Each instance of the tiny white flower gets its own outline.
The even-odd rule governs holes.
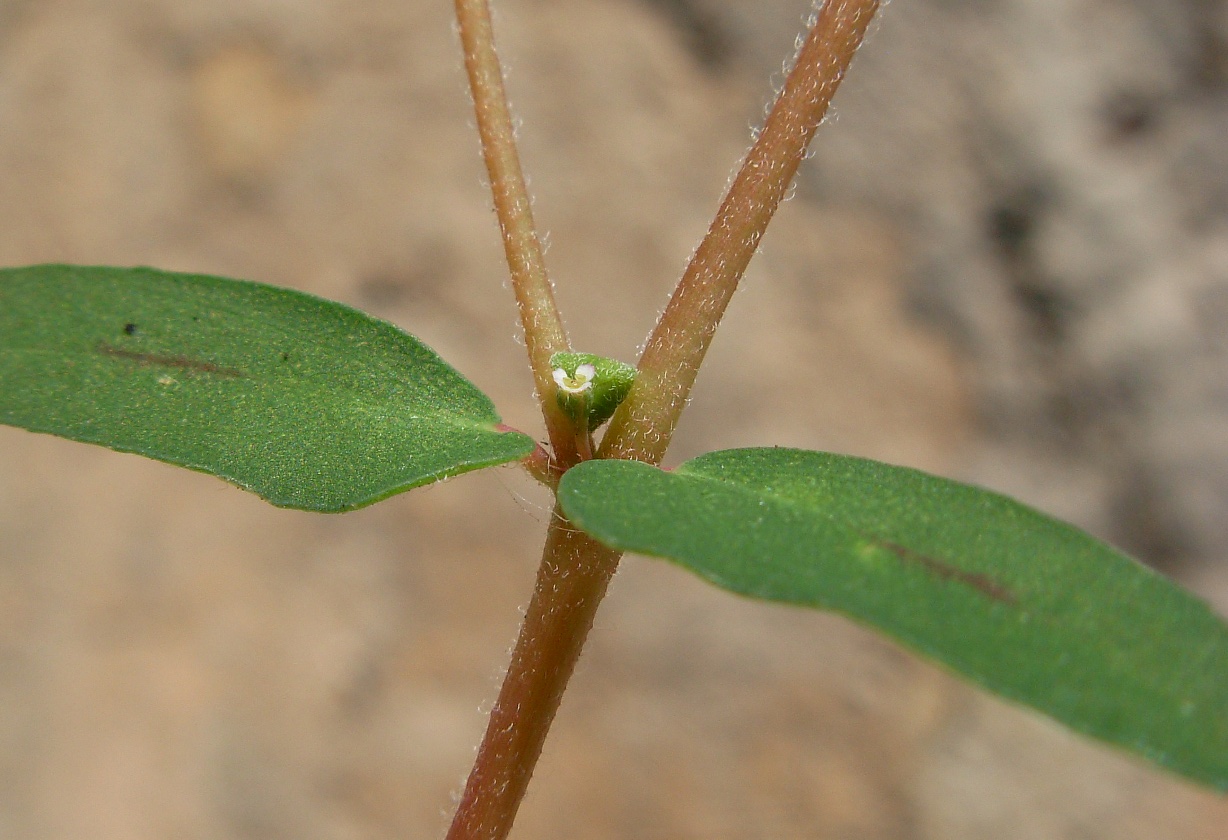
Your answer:
[[[596,373],[594,364],[581,364],[576,367],[574,376],[569,376],[563,368],[557,368],[553,370],[552,374],[558,388],[566,394],[577,395],[591,391]]]

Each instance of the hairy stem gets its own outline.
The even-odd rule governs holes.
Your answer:
[[[572,674],[596,612],[621,555],[572,528],[556,508],[547,537],[534,595],[527,611],[511,661],[447,840],[502,840],[508,834],[566,686]]]
[[[661,460],[712,334],[874,14],[879,0],[828,0],[811,30],[776,104],[641,357],[639,378],[604,439],[600,456]],[[535,591],[477,758],[447,840],[502,840],[507,836],[560,701],[620,555],[572,528],[557,508],[548,533]],[[566,339],[545,273],[518,162],[485,0],[455,0],[485,154],[538,391],[555,453],[555,463],[525,465],[544,479],[564,471],[581,457],[578,434],[587,438],[555,404],[549,359],[552,353],[566,349]]]
[[[820,10],[765,123],[644,349],[635,386],[613,417],[598,457],[635,459],[657,464],[663,457],[715,330],[770,220],[781,201],[879,5],[879,0],[828,0]]]
[[[519,462],[529,475],[552,491],[556,491],[561,474],[558,467],[549,454],[539,443],[531,454]]]
[[[534,224],[530,199],[523,177],[499,62],[495,48],[488,0],[454,0],[466,68],[474,102],[477,125],[518,309],[537,393],[556,461],[567,467],[577,461],[575,434],[569,418],[557,407],[549,359],[555,353],[571,349],[545,267],[542,249]]]

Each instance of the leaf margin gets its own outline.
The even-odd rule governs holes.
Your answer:
[[[0,422],[29,431],[100,446],[119,452],[135,454],[217,477],[240,489],[251,492],[277,507],[323,512],[344,512],[361,508],[406,491],[470,471],[517,461],[529,455],[537,445],[529,435],[503,427],[498,413],[489,397],[430,347],[396,325],[345,304],[296,289],[205,274],[169,271],[141,266],[128,267],[51,263],[0,268],[0,302],[12,302],[18,282],[63,290],[78,284],[93,283],[131,284],[129,294],[144,284],[180,284],[186,295],[206,296],[211,292],[234,297],[216,304],[223,310],[247,294],[261,300],[274,300],[340,324],[355,324],[394,343],[402,342],[408,356],[417,355],[451,378],[450,385],[462,384],[453,394],[470,415],[457,425],[492,442],[485,454],[416,473],[412,481],[372,481],[370,492],[342,501],[321,495],[318,503],[305,502],[302,497],[270,490],[264,483],[185,457],[151,452],[158,447],[121,440],[112,435],[52,428],[54,422],[22,421],[0,393]],[[221,376],[240,372],[232,362],[194,362],[184,356],[122,350],[101,341],[83,338],[79,353],[109,356],[138,370],[159,363]],[[51,311],[42,313],[45,321],[54,316],[89,318],[89,301],[62,294]],[[0,382],[5,380],[4,358],[6,350],[15,359],[24,348],[0,344]],[[8,338],[18,335],[22,311],[10,312]],[[455,422],[459,416],[441,408],[434,414],[443,423]],[[23,375],[15,361],[8,369],[9,382]],[[135,323],[124,324],[125,335],[133,336]],[[89,418],[77,418],[82,429],[89,429]],[[0,330],[5,327],[5,313],[0,310]],[[419,410],[421,418],[432,414],[432,410]],[[30,299],[21,301],[30,310]]]
[[[908,468],[847,456],[776,447],[727,450],[704,454],[669,471],[638,462],[613,460],[587,462],[567,471],[559,486],[559,503],[572,524],[611,548],[653,556],[672,561],[718,587],[748,597],[834,611],[890,638],[956,675],[1010,701],[1049,716],[1070,729],[1128,751],[1181,776],[1222,791],[1228,791],[1228,625],[1207,604],[1126,555],[1072,526],[998,493]],[[1215,742],[1225,747],[1224,754],[1208,756],[1199,730],[1187,731],[1180,742],[1158,743],[1154,733],[1123,736],[1117,726],[1072,719],[1068,710],[1038,704],[1034,698],[977,673],[970,673],[965,664],[953,662],[947,653],[907,637],[845,606],[798,601],[745,587],[701,566],[704,561],[675,556],[648,543],[646,518],[621,522],[622,534],[608,522],[594,522],[595,512],[610,504],[611,489],[595,477],[602,471],[632,471],[659,483],[695,481],[694,471],[721,467],[720,460],[742,453],[789,453],[822,458],[936,484],[963,493],[972,493],[1034,521],[1042,521],[1084,545],[1094,544],[1125,562],[1135,576],[1131,585],[1157,584],[1213,628],[1216,640],[1194,656],[1200,661],[1213,661],[1226,676],[1226,684],[1210,695],[1211,710],[1199,709],[1200,719],[1213,721]],[[670,504],[665,494],[649,489],[647,481],[637,488],[641,507],[663,518]],[[729,481],[705,473],[698,478],[717,491]],[[1181,754],[1174,756],[1174,751],[1201,751],[1201,758]],[[1009,605],[997,603],[993,609],[1003,610]],[[1183,705],[1173,714],[1187,714]]]

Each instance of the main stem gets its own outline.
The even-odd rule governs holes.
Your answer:
[[[448,840],[501,840],[508,835],[549,729],[620,555],[572,528],[557,508],[550,523],[536,585],[505,679],[448,835]],[[570,349],[546,271],[515,144],[514,131],[495,47],[488,0],[456,0],[456,10],[480,137],[537,392],[553,450],[552,460],[534,459],[530,467],[547,484],[555,483],[559,474],[583,458],[593,457],[588,429],[579,427],[557,406],[550,356]]]
[[[500,840],[508,835],[561,699],[621,554],[605,547],[570,526],[557,508],[550,526],[535,589],[500,694],[492,710],[486,733],[446,840]]]
[[[662,458],[714,331],[877,8],[879,0],[829,0],[819,14],[773,109],[641,357],[637,384],[614,418],[597,457],[635,458],[655,463]],[[448,840],[502,840],[508,835],[550,726],[620,556],[570,526],[557,506],[549,529],[534,594],[475,763],[448,835]],[[455,0],[484,153],[536,384],[554,451],[554,464],[536,465],[545,482],[581,460],[576,427],[555,403],[549,355],[569,348],[546,274],[520,169],[491,28],[487,0]]]

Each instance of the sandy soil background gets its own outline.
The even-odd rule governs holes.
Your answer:
[[[676,443],[675,460],[718,447],[777,443],[852,452],[986,483],[1084,525],[1175,574],[1228,613],[1228,6],[1221,0],[898,0],[886,8],[719,335]],[[280,511],[208,477],[76,444],[0,428],[0,840],[435,837],[443,832],[531,586],[547,500],[513,469],[487,470],[337,518]],[[440,0],[0,0],[0,261],[141,264],[249,278],[308,290],[362,307],[414,331],[492,395],[511,425],[537,430],[447,2]],[[1222,839],[1228,803],[986,696],[838,618],[738,601],[658,562],[629,557],[615,582],[521,815],[518,838],[970,840]],[[714,207],[807,11],[803,0],[504,0],[497,21],[550,262],[577,346],[631,360]]]

